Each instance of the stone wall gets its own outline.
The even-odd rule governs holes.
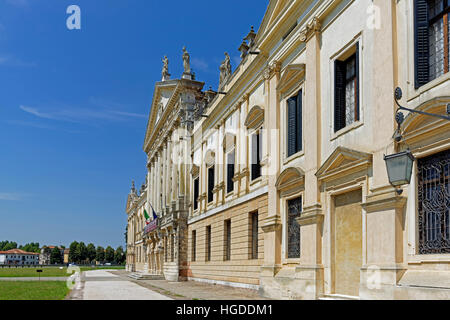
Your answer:
[[[189,239],[188,244],[188,275],[191,280],[209,281],[224,284],[256,288],[259,284],[260,265],[261,267],[264,257],[264,243],[263,232],[261,228],[262,221],[267,215],[267,194],[264,195],[232,208],[222,211],[212,216],[189,225],[188,228]],[[250,222],[250,214],[258,210],[258,259],[251,259]],[[224,224],[226,219],[231,219],[231,259],[228,261],[224,261]],[[211,225],[211,261],[206,261],[206,227]],[[192,231],[196,229],[196,261],[192,261]]]

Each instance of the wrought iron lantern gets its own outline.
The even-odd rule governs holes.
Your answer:
[[[408,150],[403,152],[395,154],[384,156],[386,164],[388,176],[390,182],[394,187],[398,187],[409,184],[411,180],[412,170],[413,164],[415,159],[411,152]]]
[[[397,190],[398,194],[402,193],[400,186],[410,184],[413,164],[415,159],[411,152],[408,150],[400,153],[384,156],[386,164],[389,181]],[[442,115],[406,108],[400,105],[399,102],[402,98],[402,92],[401,88],[397,87],[394,95],[396,103],[398,107],[395,119],[398,125],[398,127],[394,134],[393,138],[397,143],[401,142],[403,138],[401,130],[401,126],[405,118],[401,110],[407,111],[412,113],[416,113],[428,116],[430,116],[446,120],[450,120],[450,105],[447,105],[447,115]]]

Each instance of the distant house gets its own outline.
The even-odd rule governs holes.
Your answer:
[[[38,265],[39,263],[39,254],[37,253],[33,253],[24,251],[20,249],[11,249],[13,250],[4,251],[0,251],[0,265]]]
[[[50,265],[51,263],[51,254],[53,250],[56,246],[44,246],[43,248],[42,246],[41,252],[39,255],[39,264],[42,265]],[[64,261],[65,255],[65,249],[61,247],[58,246],[57,248],[59,249],[61,257],[61,260]]]

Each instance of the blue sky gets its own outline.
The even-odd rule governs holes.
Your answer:
[[[49,245],[63,244],[67,246],[74,240],[105,246],[124,245],[124,232],[126,223],[125,204],[132,178],[140,186],[146,176],[145,155],[142,148],[154,83],[160,80],[163,55],[167,55],[170,61],[169,70],[173,78],[179,78],[182,72],[182,48],[185,44],[191,56],[191,63],[198,79],[216,88],[219,76],[218,68],[225,51],[229,52],[235,68],[239,53],[237,49],[253,24],[258,29],[268,4],[266,0],[237,1],[131,0],[0,0],[0,240],[12,240],[19,243],[36,242]],[[74,3],[81,8],[81,30],[68,30],[66,26],[66,8]]]

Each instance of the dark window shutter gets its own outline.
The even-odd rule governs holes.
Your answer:
[[[427,0],[415,0],[415,60],[415,87],[416,89],[429,82],[429,32],[428,9],[428,5]]]
[[[345,63],[341,61],[336,60],[335,63],[335,103],[334,128],[336,132],[345,127],[345,67]]]
[[[262,130],[261,129],[258,133],[258,159],[257,163],[260,167],[261,163],[261,161],[263,156],[262,151],[263,151],[262,146],[263,138],[262,134]]]
[[[199,189],[199,178],[198,178],[194,180],[194,210],[196,210],[198,209],[198,205]]]
[[[251,149],[252,147],[251,162],[251,175],[252,180],[256,179],[257,175],[256,173],[257,169],[257,164],[258,148],[257,143],[258,141],[256,133],[251,136],[252,138],[252,142]]]
[[[359,42],[357,42],[356,45],[355,69],[356,84],[355,85],[356,90],[355,103],[356,103],[355,110],[355,117],[356,121],[360,121],[360,70],[359,65],[360,63]]]
[[[296,153],[296,120],[296,98],[294,97],[287,100],[288,108],[288,129],[287,137],[288,143],[288,157],[289,157]]]
[[[260,141],[260,133],[256,133],[252,135],[252,161],[251,176],[252,180],[254,180],[261,176],[260,158],[261,154]]]
[[[233,151],[229,153],[227,157],[227,193],[228,193],[234,190],[234,186],[233,179],[235,168],[235,151]]]
[[[297,96],[296,109],[297,114],[296,115],[296,152],[297,152],[301,151],[303,147],[302,144],[302,91],[300,91]]]
[[[208,169],[208,203],[213,201],[213,197],[214,181],[214,166],[213,166]]]

